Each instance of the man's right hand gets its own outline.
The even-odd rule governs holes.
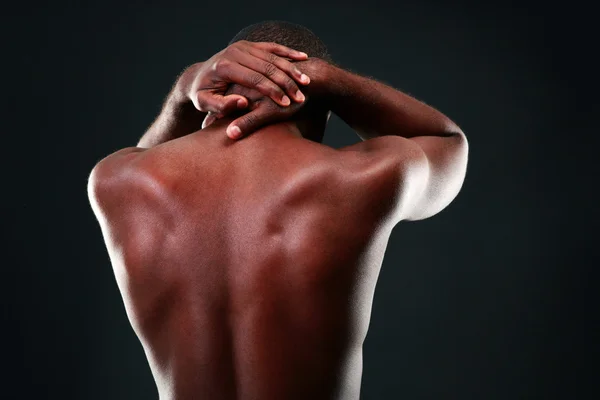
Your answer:
[[[213,56],[207,61],[195,64],[186,69],[177,83],[179,93],[192,102],[197,110],[207,113],[214,113],[218,118],[238,109],[248,107],[248,100],[240,95],[224,95],[231,84],[238,84],[249,89],[254,89],[283,107],[288,107],[291,103],[290,98],[300,103],[304,101],[304,96],[299,89],[297,82],[306,86],[311,80],[301,70],[287,59],[299,61],[308,59],[306,54],[275,43],[238,41]]]

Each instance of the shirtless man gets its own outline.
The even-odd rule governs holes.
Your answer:
[[[88,189],[91,203],[100,224],[129,319],[144,348],[161,400],[178,399],[234,400],[359,399],[362,370],[362,347],[368,328],[375,286],[390,233],[398,221],[426,219],[444,209],[459,192],[466,172],[468,145],[462,130],[440,112],[389,86],[344,70],[329,62],[324,44],[308,29],[284,22],[266,22],[250,26],[239,33],[227,48],[205,62],[192,65],[179,77],[160,114],[136,147],[123,149],[101,160],[91,172]],[[350,125],[364,141],[337,150],[320,143],[331,111]],[[233,127],[238,127],[242,135],[232,140]]]

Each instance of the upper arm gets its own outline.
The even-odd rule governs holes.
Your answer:
[[[466,171],[468,152],[468,144],[463,132],[444,136],[419,136],[408,139],[398,136],[382,136],[367,140],[345,149],[359,151],[367,155],[371,162],[380,166],[381,178],[384,184],[393,189],[395,205],[392,218],[397,222],[404,220],[418,220],[427,218],[436,214],[442,210],[455,198],[463,184]]]

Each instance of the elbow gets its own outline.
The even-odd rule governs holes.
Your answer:
[[[448,150],[446,170],[449,171],[448,175],[453,176],[452,180],[456,182],[455,186],[457,186],[456,195],[461,188],[465,178],[468,163],[469,145],[467,138],[463,131],[456,127],[449,136],[451,140],[451,144],[448,145]]]
[[[452,121],[448,119],[445,122],[442,129],[443,133],[441,136],[453,139],[453,141],[459,149],[461,154],[463,153],[468,154],[468,143],[466,135],[460,127]]]
[[[448,147],[449,151],[449,156],[456,171],[463,171],[463,177],[466,170],[467,160],[468,162],[469,144],[466,135],[456,124],[450,122],[446,129],[446,137],[450,139]]]
[[[465,134],[461,131],[456,133],[457,149],[457,156],[459,165],[462,172],[463,180],[466,173],[467,166],[468,162],[469,150],[469,144]]]
[[[464,133],[460,127],[455,123],[451,120],[447,118],[446,117],[442,123],[444,135],[450,137],[454,136],[459,137],[466,139],[466,137]]]
[[[452,136],[456,137],[460,144],[468,150],[468,143],[467,138],[464,132],[457,126],[456,126],[449,132],[451,132],[451,136]]]
[[[450,186],[454,188],[450,192],[449,198],[451,202],[456,197],[462,188],[466,177],[468,163],[469,147],[468,141],[464,133],[461,132],[456,135],[456,140],[453,164],[454,173],[449,178]]]

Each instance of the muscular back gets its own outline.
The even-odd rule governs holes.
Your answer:
[[[141,152],[116,154],[104,160],[105,170],[97,174],[118,176],[102,185],[90,184],[92,202],[101,225],[128,316],[143,345],[162,399],[358,399],[362,369],[362,345],[368,328],[374,289],[392,224],[389,219],[394,196],[380,169],[359,152],[340,151],[292,135],[280,125],[272,125],[236,143],[224,136],[224,123]]]

